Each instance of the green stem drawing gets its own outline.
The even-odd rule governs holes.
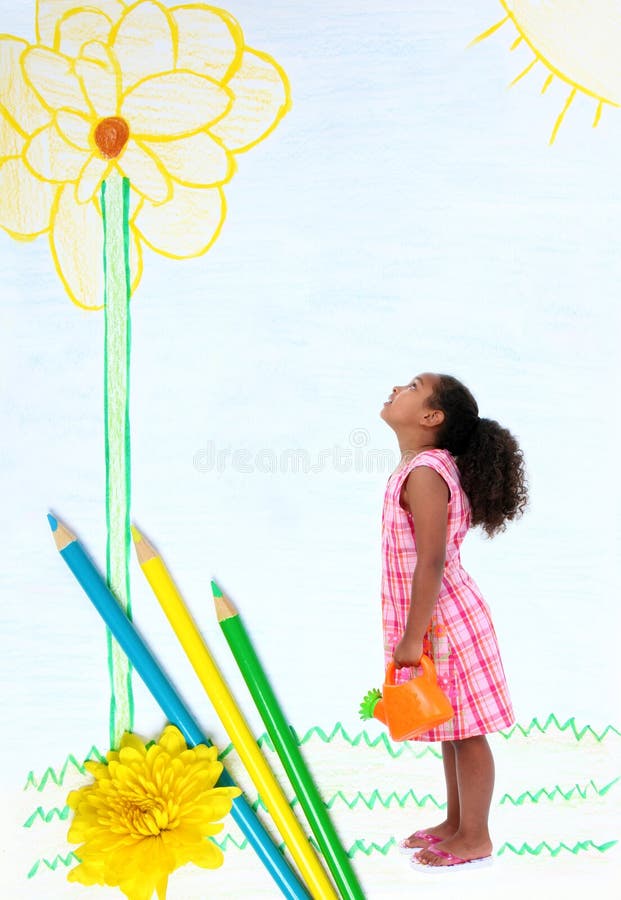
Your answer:
[[[104,381],[107,543],[106,551],[107,584],[131,619],[129,560],[131,539],[130,526],[130,495],[129,371],[131,336],[130,310],[129,235],[129,180],[115,172],[102,183],[101,199],[104,233],[105,328]],[[109,724],[111,748],[118,748],[123,731],[133,729],[134,707],[130,662],[110,632],[106,629],[111,695]]]

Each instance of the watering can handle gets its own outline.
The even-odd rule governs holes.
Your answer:
[[[437,676],[434,663],[430,657],[425,654],[422,654],[419,664],[423,667],[423,673],[422,677],[431,682],[436,683],[437,681]],[[388,665],[386,670],[385,681],[386,685],[394,685],[396,668],[392,660]]]

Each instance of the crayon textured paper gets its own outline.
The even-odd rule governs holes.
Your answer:
[[[265,732],[215,618],[209,580],[214,576],[240,611],[369,899],[399,898],[408,889],[444,890],[411,870],[395,848],[402,836],[442,819],[445,799],[440,744],[393,745],[379,723],[358,720],[359,700],[383,677],[380,601],[380,523],[384,488],[399,459],[397,440],[378,415],[392,387],[425,370],[454,374],[471,388],[484,415],[511,429],[525,452],[531,501],[525,516],[491,541],[472,530],[461,558],[491,607],[518,726],[490,737],[497,770],[490,822],[495,858],[493,870],[449,875],[463,897],[613,894],[620,872],[619,548],[618,409],[619,262],[617,180],[621,127],[618,57],[621,46],[621,3],[482,0],[471,2],[234,2],[225,7],[235,25],[210,32],[210,69],[175,92],[114,109],[115,117],[139,122],[128,139],[118,122],[109,122],[102,141],[123,141],[124,162],[106,219],[98,207],[103,170],[81,137],[105,118],[99,106],[111,59],[100,49],[131,4],[89,1],[87,13],[71,1],[0,2],[4,37],[0,45],[0,209],[2,452],[1,671],[5,724],[1,763],[3,876],[9,898],[121,896],[118,891],[70,885],[67,793],[89,781],[82,761],[110,749],[111,735],[129,726],[148,741],[166,724],[153,699],[107,638],[104,626],[55,551],[45,514],[53,510],[76,532],[103,574],[117,581],[119,597],[268,828],[281,840],[124,540],[129,517],[155,541],[257,738]],[[183,868],[169,879],[168,898],[280,896],[230,816],[217,840],[225,851],[222,869]],[[123,76],[144,83],[170,70],[162,50],[173,4],[143,3],[133,24],[143,50],[123,56]],[[60,39],[98,104],[73,113],[64,75],[33,49],[27,77],[49,91],[43,107],[12,74],[28,46],[49,47]],[[198,103],[213,110],[212,136],[173,151]],[[260,742],[296,812],[301,811],[268,740]],[[106,319],[104,290],[115,291],[118,319]],[[205,63],[186,40],[184,71]],[[116,268],[103,263],[104,224]],[[153,116],[164,131],[148,132]]]

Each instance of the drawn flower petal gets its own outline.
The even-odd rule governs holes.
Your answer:
[[[199,74],[205,74],[219,81],[224,81],[230,76],[241,60],[244,42],[242,29],[232,15],[222,9],[218,9],[201,4],[179,6],[171,10],[177,29],[178,36],[177,47],[177,68],[190,70]]]
[[[175,69],[175,61],[173,41],[173,27],[170,14],[166,8],[153,0],[144,0],[126,9],[111,35],[111,45],[118,60],[123,74],[123,89],[126,93],[131,87],[154,73]]]
[[[121,78],[120,71],[109,49],[98,41],[90,41],[83,45],[80,56],[75,63],[75,71],[82,84],[83,89],[92,107],[100,118],[117,115],[120,103],[121,89]]]
[[[7,158],[0,166],[0,226],[9,232],[15,238],[32,238],[48,230],[50,222],[50,213],[53,201],[58,188],[41,180],[31,173],[21,158]]]
[[[102,221],[93,203],[76,203],[72,187],[68,185],[61,189],[54,213],[50,242],[52,255],[58,274],[62,281],[66,290],[73,302],[82,307],[90,309],[102,308],[103,302],[103,236]]]
[[[84,116],[65,110],[59,110],[56,115],[56,125],[67,142],[79,149],[89,151],[93,149],[89,140],[93,125],[92,120]]]
[[[76,181],[85,162],[85,155],[83,151],[78,150],[66,142],[55,125],[51,124],[34,133],[27,143],[25,149],[25,161],[34,174],[47,181],[62,183],[68,181]]]
[[[0,37],[0,83],[2,87],[1,102],[13,123],[19,127],[24,135],[29,134],[49,121],[49,112],[43,107],[38,98],[24,77],[20,62],[20,58],[25,49],[29,46],[26,41],[6,35]]]
[[[0,162],[7,157],[20,155],[25,142],[24,139],[3,114],[1,107],[0,109]]]
[[[235,97],[232,108],[225,118],[209,128],[211,132],[222,140],[228,149],[234,152],[243,152],[262,140],[274,129],[291,105],[289,82],[283,69],[267,54],[246,48],[241,64],[228,84]]]
[[[135,218],[135,227],[148,245],[157,252],[163,255],[179,259],[194,257],[204,254],[216,239],[224,221],[226,210],[223,192],[219,188],[207,189],[193,189],[175,183],[172,198],[168,203],[156,206],[146,200],[140,208]]]
[[[130,183],[129,202],[129,208],[128,212],[130,223],[134,219],[137,212],[140,207],[144,202],[144,196],[137,192]]]
[[[172,187],[167,174],[160,163],[154,155],[130,139],[124,151],[117,161],[117,165],[124,175],[129,178],[130,183],[137,192],[155,203],[162,203],[170,199],[172,192]]]
[[[136,137],[155,139],[165,136],[190,134],[199,130],[225,115],[232,103],[232,94],[228,89],[205,77],[185,72],[170,72],[147,78],[133,87],[124,97],[121,108],[121,115],[128,121],[132,134]]]
[[[24,53],[21,60],[25,76],[43,104],[52,111],[62,108],[67,108],[78,112],[89,113],[89,108],[77,78],[72,70],[72,60],[52,50],[39,47],[29,47]]]
[[[72,301],[83,308],[92,309],[101,308],[104,300],[103,245],[103,228],[101,216],[95,203],[76,204],[72,184],[60,189],[58,198],[54,208],[50,241],[52,254],[57,271]],[[142,270],[141,251],[134,233],[130,228],[130,268],[132,275],[132,291],[137,286]]]
[[[36,7],[36,33],[38,41],[50,47],[54,45],[54,40],[57,26],[74,11],[80,6],[87,7],[89,11],[95,10],[103,13],[109,17],[112,21],[116,21],[123,12],[124,4],[119,0],[88,0],[82,4],[75,0],[37,0]]]
[[[101,11],[90,9],[75,9],[67,12],[57,21],[54,34],[53,48],[69,56],[77,57],[83,44],[88,41],[97,40],[105,43],[109,36],[113,23],[112,18]]]
[[[226,182],[231,178],[235,170],[235,163],[224,147],[205,132],[198,132],[189,136],[173,140],[148,142],[144,145],[156,155],[172,178],[188,186],[207,187]]]
[[[103,159],[98,154],[93,154],[86,162],[80,174],[75,193],[75,198],[78,204],[84,204],[90,201],[98,190],[102,181],[107,175],[112,168],[114,164],[112,160]]]

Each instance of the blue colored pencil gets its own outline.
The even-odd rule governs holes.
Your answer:
[[[47,514],[57,549],[122,648],[170,722],[180,729],[189,747],[201,743],[212,746],[212,742],[207,738],[166,676],[146,644],[106,584],[103,578],[77,539],[62,522]],[[231,814],[284,895],[292,900],[310,900],[310,896],[297,878],[246,800],[243,795],[233,799]],[[238,786],[224,768],[216,786]]]

